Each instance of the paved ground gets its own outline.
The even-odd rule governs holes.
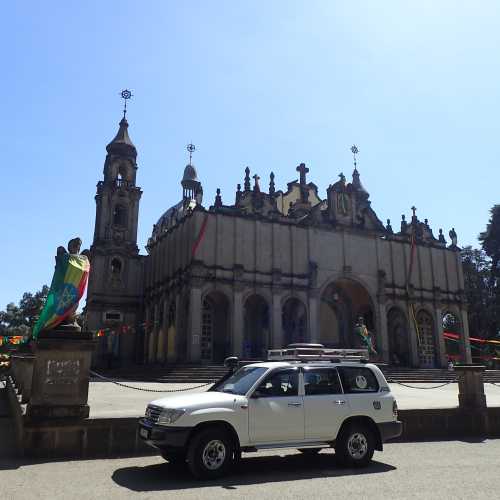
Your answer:
[[[313,459],[306,459],[293,449],[273,455],[269,452],[244,455],[239,471],[226,478],[209,483],[194,481],[185,469],[173,468],[158,457],[104,460],[24,464],[12,461],[0,463],[0,496],[1,500],[62,499],[147,499],[162,498],[191,499],[231,498],[252,499],[313,498],[396,499],[487,499],[498,498],[498,458],[500,454],[500,440],[490,440],[482,442],[389,443],[383,453],[376,453],[374,462],[369,468],[360,470],[342,469],[335,464],[334,453],[325,450]]]
[[[146,404],[154,399],[171,395],[176,393],[161,393],[145,392],[117,386],[109,382],[91,382],[89,392],[89,403],[91,410],[91,417],[122,417],[129,416],[134,417],[143,415]],[[458,384],[454,383],[437,389],[427,390],[409,388],[394,384],[390,384],[391,390],[396,397],[400,409],[449,408],[458,406]],[[191,387],[196,384],[169,384],[138,382],[133,382],[129,385],[144,388],[162,390],[177,389]],[[500,406],[500,386],[494,386],[490,384],[485,384],[485,390],[488,406]],[[440,384],[423,384],[410,384],[420,387],[434,387]],[[206,390],[207,386],[201,389],[196,389],[190,392]]]

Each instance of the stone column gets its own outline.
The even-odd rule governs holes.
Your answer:
[[[159,316],[159,306],[156,302],[153,311],[153,328],[150,334],[149,340],[148,353],[148,362],[153,364],[156,360],[156,353],[158,332],[159,324],[158,326]]]
[[[233,289],[233,317],[232,340],[232,351],[235,356],[241,356],[242,354],[243,339],[244,333],[244,327],[243,294],[243,289],[236,284]]]
[[[437,348],[437,354],[436,358],[441,368],[445,368],[447,365],[447,360],[445,340],[443,334],[443,322],[442,309],[438,306],[435,310],[435,318],[434,320],[436,325],[435,332],[436,335],[435,344]]]
[[[470,345],[469,336],[469,332],[468,317],[466,309],[461,309],[460,314],[461,326],[462,326],[460,338],[460,351],[465,363],[472,363],[471,349]]]
[[[308,317],[309,321],[310,343],[318,343],[320,339],[320,328],[319,321],[320,323],[319,310],[319,291],[315,289],[309,291],[309,297],[308,301],[309,311]]]
[[[418,348],[418,343],[417,332],[415,328],[415,321],[412,314],[411,309],[410,303],[408,303],[407,313],[409,320],[409,328],[408,333],[409,331],[410,349],[410,355],[411,365],[414,367],[419,367],[420,363]]]
[[[483,373],[485,369],[485,367],[481,365],[457,365],[453,368],[458,374],[459,392],[458,396],[459,402],[459,407],[463,409],[486,408],[486,397],[484,393]]]
[[[151,335],[151,310],[150,306],[147,306],[145,312],[145,319],[143,345],[143,351],[142,361],[145,365],[149,358],[149,339]]]
[[[202,305],[201,300],[201,287],[193,285],[190,291],[190,319],[188,327],[188,358],[190,362],[199,362],[201,358],[201,352],[200,348],[201,334]]]
[[[387,324],[387,314],[385,300],[383,302],[379,302],[379,306],[378,310],[379,314],[379,326],[380,330],[377,335],[379,338],[376,348],[379,355],[385,363],[390,363],[389,354],[389,344]]]
[[[156,360],[161,363],[165,362],[167,358],[168,334],[168,302],[165,297],[163,297],[161,306],[163,311],[162,318],[163,316],[163,320],[161,324],[159,324],[160,333],[158,337],[157,348],[157,353]]]
[[[272,316],[271,314],[272,321],[271,334],[272,336],[269,348],[278,349],[285,347],[284,344],[283,332],[282,323],[282,314],[281,299],[282,297],[279,289],[273,290],[272,301]]]

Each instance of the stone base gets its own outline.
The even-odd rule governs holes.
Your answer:
[[[29,417],[32,419],[59,418],[82,419],[88,418],[90,407],[86,404],[84,405],[29,405]]]

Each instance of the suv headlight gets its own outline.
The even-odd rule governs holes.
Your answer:
[[[168,425],[173,423],[177,421],[186,411],[185,409],[164,409],[161,413],[158,420],[158,424],[163,425]]]

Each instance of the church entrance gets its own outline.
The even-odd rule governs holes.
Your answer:
[[[392,307],[387,316],[388,333],[389,341],[389,360],[392,365],[399,366],[409,366],[410,364],[409,346],[408,323],[405,315],[398,307]]]
[[[285,303],[282,310],[282,326],[284,337],[284,346],[293,343],[302,343],[307,341],[306,329],[307,325],[307,316],[306,309],[303,303],[296,298],[290,298]]]
[[[418,334],[418,340],[419,344],[418,348],[419,356],[419,364],[420,368],[436,368],[436,352],[434,334],[434,328],[432,316],[427,312],[422,310],[417,314]]]
[[[320,342],[328,347],[343,348],[355,348],[364,347],[359,339],[354,335],[354,326],[361,315],[372,337],[375,349],[376,347],[374,312],[373,305],[368,293],[364,287],[355,281],[343,278],[329,285],[324,291],[321,297],[320,308]]]
[[[201,360],[207,362],[221,362],[227,357],[230,350],[230,342],[228,333],[229,309],[228,299],[221,292],[212,292],[205,297],[203,302],[202,319],[201,344]]]
[[[269,309],[265,300],[260,296],[255,294],[250,296],[245,302],[244,311],[244,331],[243,356],[247,359],[266,359],[269,342]]]

